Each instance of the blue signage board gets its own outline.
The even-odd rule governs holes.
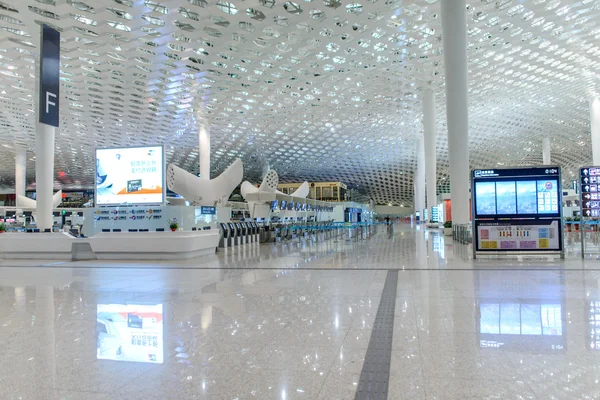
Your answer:
[[[216,207],[210,206],[201,206],[201,214],[204,215],[216,215]]]
[[[40,66],[39,77],[40,81],[39,102],[39,122],[56,127],[59,127],[59,96],[60,52],[60,33],[56,30],[46,25],[42,25],[41,30],[41,43]]]

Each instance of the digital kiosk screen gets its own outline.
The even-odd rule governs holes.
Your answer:
[[[282,200],[281,203],[280,209],[282,210],[286,210],[287,202],[288,201]]]
[[[273,202],[272,200],[271,206],[271,210],[274,211],[278,208],[278,200],[274,200]]]
[[[525,168],[521,169],[479,170],[473,171],[474,189],[474,209],[476,217],[485,218],[497,218],[549,217],[560,217],[560,189],[559,180],[560,176],[558,168]]]

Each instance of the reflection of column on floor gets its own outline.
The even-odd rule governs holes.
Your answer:
[[[563,299],[565,307],[563,311],[566,320],[563,325],[563,335],[565,335],[564,341],[567,351],[577,351],[585,349],[590,350],[588,343],[592,340],[587,338],[593,328],[589,324],[590,303],[600,301],[600,293],[597,286],[598,280],[593,278],[584,271],[578,272],[574,272],[569,274],[569,285],[565,284],[563,273],[558,280],[561,287],[566,287],[566,293]],[[584,299],[582,303],[580,298]]]
[[[426,327],[430,330],[436,330],[439,319],[437,319],[441,314],[439,297],[440,295],[440,273],[419,272],[420,276],[420,285],[414,289],[420,291],[419,299],[420,309],[417,321],[418,326]],[[435,298],[435,302],[431,300]]]
[[[25,287],[16,287],[14,288],[15,298],[15,309],[17,316],[21,317],[26,315],[26,307],[27,303],[26,296],[26,291]]]
[[[426,242],[424,237],[425,233],[423,228],[423,230],[418,230],[415,232],[416,250],[416,258],[415,267],[423,268],[427,268],[427,259],[426,254],[427,256]]]
[[[50,286],[38,286],[36,289],[36,308],[33,322],[35,334],[37,339],[36,344],[38,347],[36,351],[36,376],[41,378],[43,382],[55,387],[56,382],[56,357],[55,350],[56,346],[55,335],[55,317],[54,294],[54,288]]]

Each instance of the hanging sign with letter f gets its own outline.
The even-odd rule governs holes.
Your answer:
[[[59,96],[60,50],[60,33],[56,30],[46,25],[42,25],[41,32],[41,46],[39,80],[40,78],[39,107],[39,122],[56,127],[59,127]]]

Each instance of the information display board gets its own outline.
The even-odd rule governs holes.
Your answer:
[[[559,167],[532,167],[528,168],[513,168],[486,170],[473,170],[472,175],[474,252],[547,251],[562,252],[561,179]]]
[[[110,206],[127,204],[138,205],[156,205],[164,203],[164,150],[162,146],[150,146],[146,147],[101,149],[96,149],[96,206]]]
[[[561,249],[559,232],[561,228],[560,221],[554,220],[523,220],[521,221],[476,221],[477,243],[477,250],[551,250],[558,251]]]
[[[164,359],[163,342],[163,305],[107,304],[97,304],[97,359],[137,362],[156,363],[162,364]]]

